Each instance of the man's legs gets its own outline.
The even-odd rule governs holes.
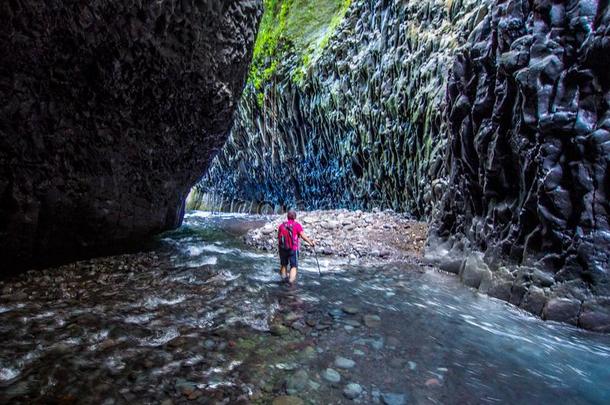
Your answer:
[[[295,283],[297,274],[297,267],[291,267],[290,272],[289,282],[292,284]]]
[[[287,268],[290,262],[290,252],[286,252],[280,249],[279,251],[280,261],[280,272],[281,280],[282,282],[287,280]]]
[[[292,285],[296,282],[298,263],[298,251],[293,251],[290,257],[290,272],[289,281]]]

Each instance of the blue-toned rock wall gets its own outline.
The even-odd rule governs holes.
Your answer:
[[[302,81],[295,80],[299,59],[289,52],[279,62],[276,74],[259,90],[247,87],[237,111],[235,125],[227,143],[198,187],[211,201],[211,205],[245,210],[264,204],[268,207],[332,208],[339,207],[370,209],[376,207],[409,212],[421,217],[430,212],[431,203],[442,190],[440,172],[446,131],[442,116],[448,73],[456,49],[467,40],[468,34],[487,13],[486,2],[470,0],[443,1],[435,0],[401,2],[372,0],[353,2],[318,60],[313,62]]]

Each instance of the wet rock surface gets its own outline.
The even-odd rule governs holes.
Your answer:
[[[442,256],[441,267],[470,251],[482,250],[493,274],[491,290],[498,296],[535,313],[540,311],[540,302],[546,301],[545,315],[551,319],[559,319],[597,330],[610,330],[603,314],[609,311],[607,298],[610,294],[610,244],[608,162],[610,154],[610,77],[607,66],[610,53],[610,7],[604,1],[532,2],[516,0],[494,2],[489,13],[478,25],[453,63],[447,89],[447,114],[450,145],[445,163],[449,174],[441,205],[430,233],[442,239],[431,238],[431,256]],[[598,315],[580,319],[580,306],[595,307]],[[477,287],[479,270],[462,274],[472,287]],[[524,264],[501,273],[501,262]],[[498,291],[499,283],[507,283],[511,291]],[[543,289],[545,297],[529,286]],[[530,265],[539,268],[533,274]],[[466,268],[472,269],[467,259]]]
[[[0,255],[3,271],[91,253],[110,245],[119,246],[180,225],[184,211],[183,202],[189,190],[205,170],[213,154],[225,141],[236,105],[242,91],[262,6],[260,1],[249,0],[207,1],[103,1],[73,2],[16,0],[0,4],[0,89],[2,101],[0,112]]]
[[[454,278],[425,267],[402,263],[385,263],[380,266],[353,266],[338,258],[321,259],[322,277],[318,277],[311,259],[304,258],[296,289],[278,284],[276,255],[253,251],[241,242],[241,235],[261,221],[239,217],[187,214],[185,227],[165,235],[154,251],[90,260],[41,271],[32,271],[0,283],[0,403],[84,403],[319,404],[361,403],[366,404],[523,402],[606,404],[610,337],[558,324],[551,324],[506,308],[505,304],[474,294]],[[338,358],[354,361],[347,369],[336,366]],[[374,324],[345,328],[360,323],[364,316],[370,316]],[[271,333],[273,325],[281,325],[285,330],[280,336]]]
[[[407,216],[389,211],[380,211],[370,212],[338,210],[299,212],[297,221],[301,223],[304,229],[304,233],[316,242],[316,251],[319,256],[337,256],[346,258],[354,262],[363,261],[376,261],[417,260],[422,257],[427,231],[426,224],[411,219]],[[270,216],[270,221],[259,228],[249,231],[244,240],[247,244],[266,251],[277,252],[277,230],[279,225],[287,219],[285,215]],[[301,250],[310,256],[314,250],[305,242],[301,240]],[[343,308],[344,311],[357,311],[357,309]]]
[[[442,194],[444,184],[437,180],[442,161],[446,130],[442,115],[447,75],[455,50],[464,43],[470,32],[486,13],[486,2],[472,0],[374,1],[354,0],[319,59],[314,62],[301,83],[294,78],[299,60],[293,54],[283,55],[278,62],[277,73],[258,91],[251,87],[247,87],[237,111],[235,125],[227,142],[199,186],[205,206],[262,213],[277,206],[295,206],[309,210],[347,207],[354,209],[390,208],[422,217],[430,212],[430,203]]]

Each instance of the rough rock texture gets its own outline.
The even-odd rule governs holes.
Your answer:
[[[237,122],[227,144],[200,185],[197,197],[211,206],[234,210],[277,211],[287,205],[305,208],[390,208],[433,219],[427,258],[461,278],[466,284],[548,319],[573,323],[591,329],[610,332],[610,227],[608,222],[610,177],[607,165],[610,159],[610,8],[607,1],[575,0],[418,1],[393,2],[369,0],[353,2],[319,60],[314,62],[301,83],[293,78],[299,62],[288,53],[265,88],[260,106],[257,91],[249,89],[239,105]]]
[[[84,2],[49,0],[12,0],[0,5],[0,223],[0,260],[2,271],[93,252],[99,248],[119,245],[179,225],[182,219],[183,202],[190,188],[202,174],[216,150],[222,146],[230,127],[233,111],[242,90],[262,5],[257,0],[197,1],[192,0],[138,1],[95,0]]]
[[[264,87],[263,104],[259,105],[259,95],[252,87],[247,88],[236,115],[236,123],[229,139],[199,187],[208,194],[212,206],[241,210],[256,206],[249,203],[266,203],[269,207],[296,206],[303,208],[389,208],[422,216],[428,212],[434,192],[440,197],[442,185],[434,181],[442,162],[437,151],[443,148],[444,123],[441,118],[447,75],[455,49],[466,41],[468,34],[486,13],[485,1],[465,0],[448,1],[442,0],[404,1],[361,0],[353,2],[320,58],[311,65],[302,82],[294,82],[299,59],[291,54],[282,56],[276,75]]]
[[[486,252],[486,261],[495,271],[489,292],[546,318],[578,324],[591,329],[610,331],[608,298],[610,294],[610,235],[608,194],[610,190],[609,161],[610,157],[610,8],[607,1],[535,1],[511,0],[495,2],[490,13],[473,32],[466,47],[454,61],[447,90],[447,115],[450,143],[447,160],[448,182],[436,220],[433,234],[441,238],[441,249],[450,262],[465,250],[478,249]],[[535,262],[536,270],[515,265],[500,273],[498,264],[507,259],[518,264]],[[437,238],[431,242],[439,253]]]

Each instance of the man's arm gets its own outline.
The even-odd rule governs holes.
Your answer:
[[[315,247],[315,242],[305,235],[304,232],[300,232],[299,234],[299,238],[300,237],[307,242],[310,246]]]

